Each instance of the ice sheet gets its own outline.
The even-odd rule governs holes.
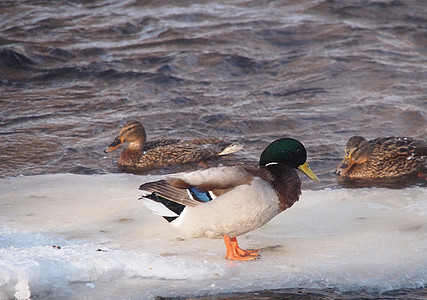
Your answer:
[[[427,285],[427,189],[418,187],[396,190],[375,188],[304,191],[299,202],[263,227],[238,238],[241,247],[260,249],[261,259],[251,262],[231,262],[224,259],[225,249],[222,240],[196,239],[184,239],[161,217],[151,214],[138,199],[140,195],[137,187],[142,183],[159,177],[126,174],[90,175],[57,174],[0,179],[0,299],[49,298],[53,299],[95,297],[106,299],[127,298],[149,299],[158,296],[195,296],[219,293],[281,288],[333,288],[343,291],[387,291],[392,289],[421,287]]]

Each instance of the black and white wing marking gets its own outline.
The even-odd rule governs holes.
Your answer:
[[[156,214],[164,217],[169,222],[171,222],[177,218],[182,212],[187,205],[193,207],[202,203],[211,201],[214,197],[211,192],[202,192],[197,189],[197,187],[179,188],[174,187],[164,180],[154,182],[150,182],[143,184],[138,188],[143,191],[141,199],[146,207]]]

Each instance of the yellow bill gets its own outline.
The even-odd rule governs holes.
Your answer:
[[[314,181],[319,182],[319,180],[315,173],[312,171],[308,164],[308,162],[305,162],[305,163],[299,166],[298,169],[301,171],[307,176]]]

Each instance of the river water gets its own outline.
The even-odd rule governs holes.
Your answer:
[[[225,159],[224,163],[243,161],[256,162],[265,146],[273,140],[285,136],[297,138],[307,147],[309,164],[321,180],[320,185],[302,177],[304,190],[342,189],[348,187],[337,180],[334,171],[343,154],[346,141],[351,135],[362,135],[369,139],[381,136],[409,136],[423,139],[427,138],[427,5],[424,0],[392,1],[327,1],[321,0],[299,1],[142,1],[18,1],[0,2],[0,137],[0,178],[67,173],[86,175],[120,173],[116,163],[120,150],[105,155],[103,151],[116,135],[120,126],[129,120],[140,120],[146,128],[149,139],[211,137],[242,143],[245,149]],[[405,187],[426,189],[426,182],[406,182],[393,188]],[[154,170],[145,175],[158,175],[182,170],[169,168]]]

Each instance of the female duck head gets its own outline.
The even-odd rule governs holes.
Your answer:
[[[276,164],[280,163],[300,170],[311,179],[315,181],[320,181],[310,168],[306,160],[307,158],[307,153],[305,148],[302,143],[295,139],[289,138],[281,138],[270,143],[264,150],[261,155],[259,163],[262,166],[266,166],[270,164]]]
[[[141,123],[137,121],[129,121],[121,128],[119,134],[109,146],[105,151],[106,153],[114,150],[119,147],[122,143],[129,142],[136,147],[143,149],[145,145],[146,141],[146,134],[145,129]]]

